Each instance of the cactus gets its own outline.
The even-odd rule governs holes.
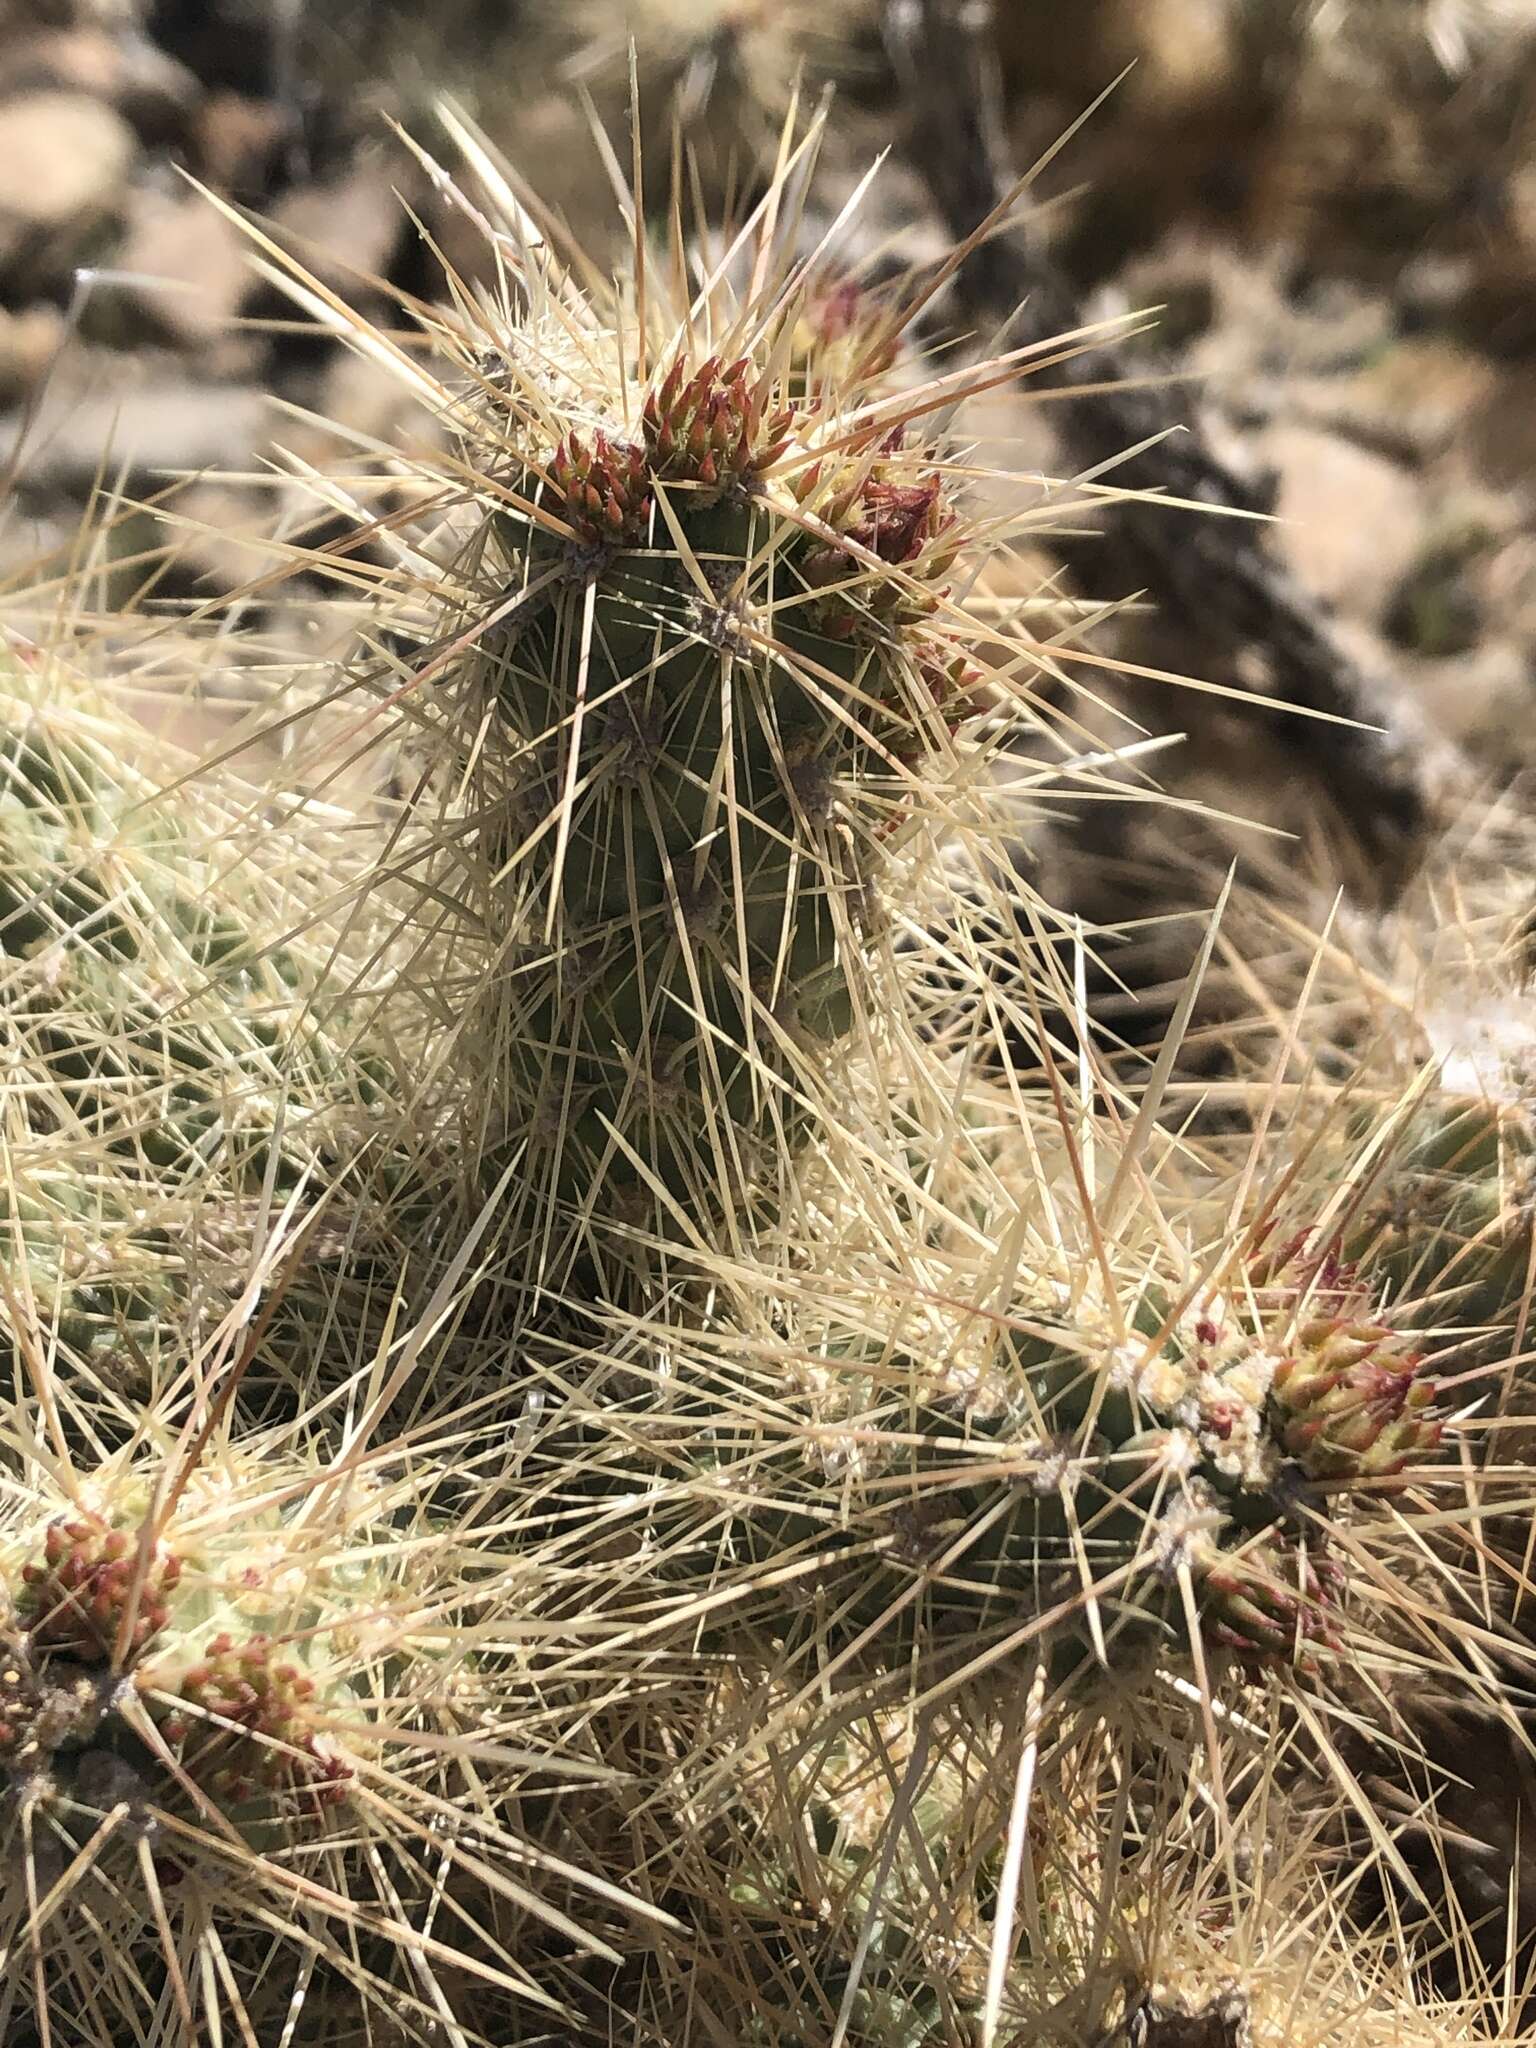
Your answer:
[[[1452,1321],[1469,1330],[1512,1323],[1530,1297],[1536,1248],[1532,1186],[1536,1136],[1528,1106],[1438,1090],[1393,1130],[1380,1187],[1363,1206],[1344,1242],[1350,1254],[1389,1280],[1398,1299],[1418,1303],[1427,1321]]]
[[[569,1932],[570,1918],[508,1874],[541,1858],[514,1830],[521,1788],[605,1774],[544,1750],[532,1697],[496,1646],[511,1612],[534,1583],[524,1568],[475,1552],[449,1511],[432,1500],[433,1475],[359,1445],[333,1461],[294,1431],[246,1436],[238,1446],[214,1428],[190,1454],[181,1430],[146,1419],[139,1450],[93,1472],[60,1472],[52,1458],[28,1464],[28,1484],[11,1483],[0,1516],[0,1739],[1,1941],[34,1948],[36,1968],[9,1972],[0,2001],[7,2031],[67,1978],[101,2025],[146,2029],[159,1995],[175,1996],[191,2032],[245,2014],[246,1996],[228,1966],[249,1938],[267,1948],[265,1987],[289,1980],[293,2014],[342,1985],[382,2022],[454,2010],[441,1987],[540,1999],[520,1970],[488,1963],[421,1891],[424,1863],[487,1922],[501,1893]],[[563,1873],[557,1894],[616,1894]],[[57,1910],[28,1934],[37,1901],[59,1888]],[[375,1927],[361,1970],[355,1944],[360,1924]],[[527,1732],[510,1733],[526,1706]]]
[[[1466,1355],[1495,1353],[1527,1312],[1533,1273],[1532,1180],[1536,1141],[1531,1083],[1536,1070],[1536,1007],[1532,1000],[1528,834],[1518,816],[1474,808],[1398,905],[1385,915],[1336,910],[1327,884],[1272,868],[1241,906],[1242,925],[1230,937],[1277,989],[1277,1017],[1309,998],[1319,1022],[1317,1067],[1304,1076],[1307,1105],[1284,1140],[1300,1160],[1301,1186],[1280,1206],[1311,1229],[1326,1214],[1325,1244],[1389,1304],[1395,1326],[1458,1332]],[[1286,1081],[1304,1078],[1292,1051]],[[1259,1054],[1258,1075],[1268,1084],[1267,1054]]]
[[[523,895],[506,922],[551,934],[509,978],[502,1078],[511,1129],[535,1128],[539,1171],[565,1198],[663,1229],[674,1204],[696,1230],[717,1223],[722,1205],[745,1202],[761,1170],[751,1140],[791,1135],[806,1047],[838,1037],[855,1019],[847,962],[860,946],[860,872],[840,857],[835,815],[841,784],[888,771],[895,750],[921,743],[949,671],[934,642],[903,644],[904,614],[933,604],[924,589],[949,563],[938,478],[891,450],[858,463],[828,501],[802,479],[809,514],[767,497],[760,470],[782,453],[787,414],[766,418],[742,371],[707,362],[685,379],[675,363],[650,401],[649,458],[631,453],[629,499],[603,476],[600,435],[590,460],[567,442],[551,461],[578,549],[640,542],[636,524],[676,518],[676,553],[659,532],[631,565],[622,551],[542,604],[509,650],[488,654],[485,685],[505,723],[533,844],[518,875]],[[563,575],[566,540],[512,532],[504,580],[516,587]],[[870,554],[907,570],[888,582],[865,569]],[[498,868],[520,851],[504,841]]]
[[[829,1377],[842,1412],[823,1396],[779,1459],[744,1458],[745,1476],[715,1473],[708,1492],[746,1495],[734,1532],[743,1554],[772,1581],[788,1557],[821,1555],[807,1617],[821,1652],[856,1641],[901,1664],[921,1653],[961,1664],[988,1638],[1048,1650],[1058,1680],[1080,1670],[1088,1650],[1122,1673],[1150,1654],[1187,1650],[1191,1613],[1213,1664],[1225,1653],[1248,1676],[1287,1666],[1311,1669],[1339,1644],[1347,1579],[1327,1540],[1356,1483],[1371,1493],[1432,1470],[1441,1432],[1433,1382],[1395,1333],[1365,1316],[1354,1293],[1321,1305],[1304,1267],[1227,1297],[1209,1296],[1166,1318],[1149,1295],[1129,1307],[1121,1339],[1084,1310],[1019,1309],[997,1328],[990,1359],[962,1380],[899,1354],[866,1378],[847,1357]],[[797,1440],[834,1447],[808,1463]],[[851,1472],[838,1443],[860,1445]]]
[[[192,780],[190,763],[166,791],[141,766],[146,738],[130,717],[60,655],[0,649],[0,1035],[7,1170],[0,1206],[0,1302],[13,1343],[59,1345],[104,1386],[153,1383],[162,1346],[177,1347],[183,1308],[196,1303],[217,1318],[244,1280],[235,1251],[260,1213],[367,1189],[392,1163],[366,1164],[365,1142],[387,1112],[404,1110],[385,1044],[362,1045],[355,959],[303,907],[298,883],[346,873],[353,858],[328,826],[268,824],[259,848],[240,819],[252,796],[231,781]]]
[[[421,791],[371,871],[344,877],[380,979],[365,1024],[319,999],[306,874],[284,872],[281,917],[223,892],[217,867],[156,824],[165,803],[90,746],[19,782],[13,921],[26,937],[6,1022],[43,1076],[24,1096],[76,1109],[66,1138],[24,1122],[13,1262],[49,1342],[17,1329],[30,1392],[11,1420],[0,1563],[10,1609],[0,1692],[16,1941],[39,1959],[0,2016],[43,2005],[55,1960],[141,2038],[179,2005],[186,2035],[323,2040],[352,1989],[367,2033],[514,2040],[524,2023],[603,2037],[747,2039],[793,1984],[783,2038],[913,2041],[1039,2020],[1061,1998],[1105,1783],[1141,1828],[1147,1749],[1178,1733],[1184,1832],[1236,1874],[1221,1807],[1232,1729],[1327,1747],[1311,1697],[1353,1661],[1391,1665],[1392,1542],[1413,1549],[1415,1496],[1443,1484],[1437,1369],[1375,1253],[1340,1256],[1328,1175],[1301,1186],[1302,1240],[1187,1191],[1146,1101],[1074,1043],[1082,1101],[1061,1078],[1062,974],[1033,961],[1007,1007],[986,987],[951,1036],[923,1008],[938,951],[969,973],[963,939],[920,935],[952,855],[985,872],[1005,819],[988,792],[1005,717],[1026,721],[1027,643],[1003,654],[983,705],[964,590],[985,549],[921,420],[990,370],[889,386],[897,318],[828,316],[824,277],[763,236],[674,266],[693,298],[673,304],[660,266],[594,307],[479,153],[510,291],[425,318],[448,384],[399,355],[459,440],[416,478],[445,526],[399,541],[353,682],[408,726]],[[338,1232],[343,1281],[384,1287],[383,1328],[335,1292],[324,1305],[352,1375],[326,1386],[329,1325],[300,1322],[302,1426],[264,1437],[239,1405],[278,1340],[255,1312],[224,1331],[239,1371],[210,1375],[184,1263],[238,1242],[242,1200],[344,1182],[362,1135],[386,1161]],[[165,1350],[156,1403],[103,1433],[79,1320],[95,1315],[105,1342]],[[996,1918],[1008,1857],[1075,1815],[1079,1832],[1025,1906],[1027,1945]],[[855,1746],[901,1748],[879,1715],[911,1706],[910,1787],[860,1807]],[[1097,1982],[1063,2022],[1080,2039],[1132,2017]],[[1202,1895],[1160,1877],[1151,1820],[1134,1905]],[[452,1149],[479,1235],[434,1210]],[[102,833],[135,864],[131,945],[118,942],[126,886],[97,855]],[[60,1219],[83,1217],[112,1258],[86,1275]],[[752,1769],[783,1773],[779,1807],[746,1815]],[[1063,1757],[1085,1730],[1111,1732],[1076,1784]],[[385,947],[401,876],[422,878],[396,947]],[[288,961],[299,1015],[262,1030]],[[402,1045],[422,1054],[423,1094],[399,1096]],[[188,996],[164,965],[173,947],[200,976]],[[567,1740],[590,1764],[552,1792]],[[573,1903],[585,1894],[608,1918],[589,1939]],[[1421,1656],[1435,1611],[1405,1600]],[[960,1764],[986,1752],[984,1799]],[[225,1111],[256,1074],[249,1117]]]
[[[381,687],[410,703],[441,799],[433,889],[463,906],[447,973],[466,982],[467,1145],[485,1185],[515,1163],[524,1239],[553,1287],[595,1258],[600,1299],[646,1238],[697,1249],[782,1206],[812,1099],[840,1039],[871,1037],[889,1003],[876,962],[881,877],[899,874],[904,842],[981,780],[995,736],[957,751],[953,732],[974,708],[973,631],[948,599],[964,532],[941,453],[908,424],[937,402],[896,398],[877,380],[892,344],[877,324],[857,352],[838,331],[847,375],[807,374],[803,347],[824,297],[766,237],[756,297],[738,304],[722,284],[696,321],[665,300],[663,267],[651,268],[641,310],[587,305],[542,249],[530,257],[528,308],[488,307],[433,334],[459,385],[445,406],[460,447],[445,494],[465,498],[464,478],[506,481],[472,493],[451,527],[458,549],[437,587],[393,608],[392,634],[417,633],[427,651]]]

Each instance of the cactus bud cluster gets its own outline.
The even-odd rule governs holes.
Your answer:
[[[161,1733],[180,1753],[183,1766],[216,1800],[240,1807],[262,1794],[271,1795],[285,1811],[304,1814],[344,1801],[353,1769],[344,1758],[323,1748],[314,1726],[317,1684],[282,1643],[261,1632],[240,1640],[224,1631],[209,1641],[201,1659],[180,1677],[176,1694],[179,1703],[160,1722]]]
[[[107,1525],[99,1516],[87,1514],[55,1520],[45,1532],[42,1559],[22,1566],[23,1589],[17,1601],[17,1618],[36,1647],[84,1662],[130,1663],[169,1624],[169,1604],[181,1576],[181,1560],[146,1531]]]
[[[561,511],[578,538],[592,545],[636,545],[645,535],[652,508],[648,473],[643,449],[623,443],[599,429],[588,447],[574,431],[561,442],[551,458],[550,473],[559,497]]]
[[[1337,1650],[1340,1640],[1334,1613],[1343,1575],[1331,1560],[1317,1560],[1272,1541],[1268,1541],[1210,1563],[1204,1575],[1206,1597],[1204,1626],[1212,1639],[1232,1652],[1243,1666],[1256,1671],[1270,1665],[1292,1665],[1303,1670],[1314,1667],[1316,1648]]]
[[[1331,1316],[1309,1319],[1294,1333],[1293,1347],[1276,1365],[1271,1387],[1281,1446],[1315,1480],[1391,1479],[1438,1446],[1442,1424],[1434,1411],[1435,1387],[1422,1372],[1423,1354],[1409,1347],[1399,1333],[1382,1324]]]
[[[180,1429],[146,1416],[143,1443],[106,1467],[10,1487],[0,1510],[0,1828],[9,1876],[0,1881],[0,1940],[13,1940],[56,1874],[53,1844],[77,1863],[55,1919],[36,1931],[49,1971],[67,1966],[83,1997],[118,2008],[127,2031],[149,2024],[134,1989],[152,2004],[167,1931],[187,1912],[210,1911],[224,1944],[259,1938],[281,1978],[297,1871],[326,1871],[294,1928],[300,1990],[319,1964],[315,1993],[348,1979],[328,1961],[344,1954],[358,1894],[376,1886],[395,1950],[377,1959],[362,2004],[384,2014],[418,1982],[423,1955],[434,1968],[459,1955],[452,1928],[427,1941],[411,1886],[426,1857],[483,1910],[529,1853],[511,1827],[521,1777],[539,1769],[540,1734],[516,1734],[520,1680],[471,1648],[487,1612],[510,1609],[513,1561],[472,1555],[452,1521],[433,1517],[410,1465],[357,1448],[332,1464],[296,1431],[246,1437],[238,1446],[214,1430],[190,1461]],[[462,1853],[442,1818],[461,1811],[474,1843]]]
[[[712,356],[688,376],[686,358],[680,354],[659,384],[647,394],[643,411],[645,438],[655,476],[664,481],[693,483],[708,489],[728,483],[743,484],[771,468],[791,445],[795,414],[793,406],[775,406],[772,382],[766,376],[749,383],[750,358],[724,364]]]

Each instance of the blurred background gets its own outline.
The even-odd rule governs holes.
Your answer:
[[[412,432],[400,386],[305,320],[256,270],[238,209],[384,325],[402,325],[399,299],[441,297],[447,265],[468,283],[488,276],[488,250],[399,135],[441,149],[444,99],[477,123],[601,264],[614,259],[618,217],[597,126],[629,166],[629,42],[635,43],[648,204],[665,208],[674,121],[688,140],[705,204],[740,205],[760,178],[797,82],[803,109],[834,95],[813,205],[831,211],[875,150],[892,146],[870,227],[847,261],[865,283],[934,260],[955,225],[930,177],[892,24],[903,0],[443,0],[431,9],[375,0],[0,0],[0,581],[33,587],[72,555],[84,509],[106,503],[112,531],[92,542],[102,605],[217,629],[238,669],[237,635],[314,650],[317,618],[252,601],[250,537],[273,518],[272,447],[321,467]],[[1026,258],[1076,322],[1156,309],[1116,342],[1114,376],[1165,394],[1162,421],[1188,425],[1246,511],[1276,514],[1262,557],[1346,665],[1357,664],[1423,761],[1443,742],[1495,784],[1524,772],[1536,703],[1536,102],[1536,7],[1513,0],[999,0],[986,39],[984,92],[997,148],[1012,172],[1039,167],[1018,209]],[[1087,515],[1020,532],[1017,583],[1077,604],[1137,598],[1092,640],[1117,656],[1229,687],[1287,693],[1264,620],[1235,634],[1228,605],[1159,589],[1168,560],[1125,556]],[[1376,803],[1292,738],[1271,761],[1251,720],[1207,696],[1183,773],[1220,808],[1215,780],[1251,791],[1291,830],[1325,797],[1357,812]],[[1083,473],[1082,447],[1027,390],[1003,395],[965,423],[991,461],[1027,475]],[[1147,729],[1194,716],[1158,709],[1149,685],[1131,708]]]

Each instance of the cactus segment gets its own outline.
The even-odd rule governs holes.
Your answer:
[[[245,866],[233,852],[231,828],[249,795],[190,773],[166,791],[133,764],[145,741],[134,721],[60,658],[30,666],[0,649],[0,1047],[7,1169],[0,1197],[0,1304],[14,1339],[57,1345],[106,1384],[152,1380],[161,1351],[180,1342],[182,1311],[193,1297],[213,1305],[235,1270],[220,1249],[244,1235],[243,1217],[264,1198],[333,1190],[391,1104],[390,1064],[361,1037],[348,1009],[347,963],[323,928],[290,937],[299,874],[310,875],[322,850],[303,827],[267,829],[258,861]]]
[[[1514,1319],[1531,1292],[1536,1210],[1536,1125],[1528,1107],[1449,1095],[1431,1099],[1411,1117],[1388,1159],[1383,1186],[1349,1230],[1343,1249],[1364,1272],[1389,1285],[1394,1300],[1415,1306],[1425,1321],[1494,1329]]]
[[[1123,1337],[1105,1346],[1072,1319],[1027,1317],[999,1338],[990,1363],[963,1387],[946,1392],[911,1358],[896,1375],[927,1391],[897,1407],[857,1376],[857,1344],[848,1346],[842,1429],[821,1414],[738,1480],[724,1452],[703,1497],[739,1496],[728,1539],[741,1563],[770,1577],[795,1559],[820,1559],[802,1602],[820,1641],[904,1665],[916,1654],[965,1657],[984,1633],[1044,1646],[1057,1682],[1081,1669],[1087,1645],[1122,1666],[1144,1651],[1187,1652],[1193,1617],[1210,1651],[1228,1650],[1244,1672],[1312,1664],[1337,1647],[1347,1584],[1328,1551],[1321,1516],[1337,1517],[1353,1484],[1381,1484],[1433,1459],[1442,1433],[1433,1380],[1391,1328],[1364,1318],[1357,1283],[1336,1269],[1333,1292],[1320,1288],[1315,1261],[1258,1264],[1246,1295],[1209,1296],[1173,1318],[1149,1295]],[[801,1443],[857,1443],[852,1465],[806,1459]]]
[[[873,373],[815,380],[789,367],[808,299],[800,286],[759,333],[733,322],[733,348],[593,328],[579,355],[536,309],[514,318],[476,358],[475,387],[456,415],[469,471],[517,451],[510,487],[488,504],[464,559],[476,596],[449,636],[468,651],[443,685],[455,785],[471,792],[477,913],[502,949],[473,1045],[500,1112],[496,1171],[520,1147],[519,1181],[549,1193],[587,1239],[615,1231],[697,1244],[749,1210],[796,1152],[810,1086],[831,1048],[870,1011],[865,952],[883,849],[920,760],[945,756],[978,678],[942,606],[965,535],[939,455],[883,420]]]
[[[496,1651],[523,1567],[477,1550],[431,1500],[434,1478],[356,1447],[334,1465],[296,1433],[248,1435],[238,1448],[216,1431],[190,1464],[181,1430],[147,1421],[134,1455],[70,1477],[65,1503],[50,1477],[34,1492],[13,1479],[0,1518],[0,1944],[29,1924],[30,1903],[73,1866],[40,1939],[50,1998],[60,1971],[111,2016],[123,2039],[146,2034],[173,1944],[210,1925],[228,1954],[254,1939],[277,1974],[301,1962],[295,2007],[340,1985],[382,2015],[442,1976],[457,1999],[488,1978],[517,1997],[518,1982],[485,1965],[448,1924],[424,1941],[414,1883],[426,1861],[466,1907],[472,1928],[491,1924],[496,1899],[513,1892],[535,1921],[544,1910],[527,1873],[538,1858],[513,1825],[524,1778],[582,1779],[588,1772],[516,1727],[523,1681]],[[361,1987],[349,1977],[359,1919],[373,1913],[383,1938]],[[575,1924],[563,1909],[550,1912],[565,1934]],[[194,2006],[216,1986],[193,1984]]]

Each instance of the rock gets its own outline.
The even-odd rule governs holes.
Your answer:
[[[1409,572],[1423,544],[1424,514],[1414,475],[1395,462],[1334,435],[1298,424],[1280,424],[1257,438],[1257,453],[1279,476],[1277,544],[1306,590],[1354,618],[1376,622]]]
[[[278,165],[295,144],[298,124],[292,112],[278,103],[226,90],[208,93],[194,119],[192,148],[199,174],[209,184],[229,194],[253,199],[268,192]]]
[[[237,225],[200,194],[179,185],[173,192],[142,186],[131,195],[126,233],[113,264],[120,278],[113,295],[131,322],[123,339],[132,340],[134,326],[156,339],[199,351],[229,343],[228,353],[249,357],[257,345],[235,334],[235,320],[251,281],[250,244]]]
[[[1533,380],[1529,366],[1520,366],[1499,374],[1482,403],[1465,423],[1466,445],[1481,480],[1495,487],[1527,489],[1536,464],[1536,411],[1531,404]]]
[[[1469,653],[1480,642],[1491,618],[1510,615],[1518,602],[1522,547],[1505,547],[1495,519],[1476,505],[1442,507],[1424,545],[1389,602],[1382,626],[1388,640],[1405,651],[1435,662]],[[1510,587],[1502,605],[1490,602],[1502,561]],[[1524,566],[1525,580],[1529,578],[1528,558]]]
[[[1496,765],[1502,777],[1531,761],[1533,722],[1532,661],[1529,647],[1501,636],[1485,640],[1470,653],[1443,660],[1413,661],[1406,674],[1415,699],[1436,730],[1466,748],[1470,754]]]
[[[269,231],[292,250],[307,268],[346,298],[356,299],[360,279],[384,276],[405,224],[397,189],[400,165],[386,165],[381,151],[371,147],[360,150],[341,172],[320,182],[293,188],[272,206],[269,213]]]
[[[62,28],[107,26],[114,29],[135,26],[143,12],[138,0],[0,0],[5,26]]]
[[[190,72],[132,28],[114,33],[104,28],[82,27],[66,30],[34,29],[6,38],[0,52],[0,96],[8,100],[41,90],[79,93],[107,102],[121,112],[147,144],[178,143],[184,136],[199,95],[199,83]]]
[[[270,440],[269,401],[260,390],[236,384],[200,383],[189,380],[184,362],[144,352],[132,359],[75,346],[68,350],[48,385],[19,452],[19,476],[39,489],[84,495],[94,489],[104,469],[121,475],[132,487],[161,488],[168,473],[249,467],[252,450]],[[9,445],[15,422],[0,420],[0,445]]]
[[[1395,444],[1414,460],[1427,461],[1447,450],[1465,434],[1467,418],[1488,401],[1497,386],[1497,374],[1485,359],[1448,337],[1423,334],[1392,343],[1354,375],[1312,394],[1314,417],[1328,417],[1338,430],[1383,446]]]
[[[39,92],[0,103],[0,277],[16,297],[67,276],[95,233],[116,214],[136,151],[134,135],[123,117],[105,103],[79,93]]]
[[[52,305],[38,305],[11,314],[0,309],[0,404],[10,404],[23,399],[38,385],[63,344],[65,325],[62,314]]]

